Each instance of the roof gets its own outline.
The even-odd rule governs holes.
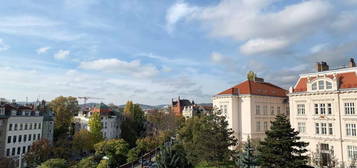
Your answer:
[[[243,94],[260,95],[265,96],[269,96],[286,97],[288,92],[288,91],[270,83],[266,82],[261,82],[249,80],[247,80],[222,92],[218,93],[218,95],[222,95],[229,94],[234,95]]]
[[[357,76],[355,72],[346,72],[342,73],[338,73],[337,72],[336,77],[339,81],[338,89],[342,89],[357,88]],[[297,84],[296,83],[294,90],[293,88],[293,92],[303,92],[307,91],[307,86],[308,78],[307,76],[305,77],[300,77]],[[332,79],[333,79],[333,75],[331,74],[327,75],[325,76]],[[315,76],[316,77],[312,77],[309,79],[314,79],[317,77]]]

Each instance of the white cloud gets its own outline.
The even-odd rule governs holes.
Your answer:
[[[166,28],[168,32],[172,32],[176,23],[185,17],[192,15],[193,13],[198,11],[198,8],[189,6],[187,3],[183,2],[178,2],[172,6],[167,10],[166,19]]]
[[[290,43],[291,42],[283,39],[252,39],[254,40],[250,40],[244,44],[240,47],[240,51],[244,54],[248,55],[255,54],[267,53],[280,50],[286,48]]]
[[[321,43],[323,44],[318,44],[312,47],[310,50],[311,53],[316,53],[327,47],[327,44],[325,43]]]
[[[79,67],[83,69],[93,70],[97,70],[106,72],[115,73],[119,73],[127,75],[132,75],[136,77],[151,77],[155,75],[159,72],[155,66],[151,65],[147,65],[141,64],[140,60],[135,60],[128,62],[113,58],[111,59],[100,59],[92,61],[82,62],[81,62]]]
[[[215,63],[221,63],[223,61],[224,57],[222,54],[215,52],[214,51],[211,55],[211,60]]]
[[[0,39],[0,52],[3,51],[7,50],[11,47],[10,46],[6,44],[3,40],[4,39]]]
[[[60,60],[66,59],[70,54],[70,51],[68,50],[59,50],[58,52],[54,54],[54,58]]]
[[[43,47],[39,48],[36,50],[37,54],[42,54],[47,53],[47,51],[52,47]]]

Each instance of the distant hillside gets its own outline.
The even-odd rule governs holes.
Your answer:
[[[165,107],[165,106],[169,106],[167,105],[157,105],[153,106],[151,105],[139,104],[142,109],[145,110],[157,109],[161,109]],[[124,108],[126,106],[124,105],[119,105],[120,108]]]

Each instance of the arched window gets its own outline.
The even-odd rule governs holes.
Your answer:
[[[312,85],[312,90],[317,90],[317,83],[315,81]]]
[[[326,82],[326,89],[332,89],[332,83],[327,81]]]
[[[317,81],[313,83],[312,82],[311,88],[313,91],[318,90],[323,90],[327,89],[328,90],[332,89],[332,82],[327,81],[323,80],[318,80],[320,81]]]
[[[320,80],[322,81],[318,81],[318,86],[319,90],[323,90],[324,88],[324,81]]]

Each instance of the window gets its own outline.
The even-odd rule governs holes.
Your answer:
[[[29,134],[28,139],[28,141],[31,141],[31,134]]]
[[[37,140],[36,139],[36,134],[33,134],[33,141]]]
[[[333,124],[331,123],[328,124],[329,135],[333,135]]]
[[[11,143],[11,136],[8,136],[8,140],[7,143]]]
[[[30,123],[29,128],[29,130],[32,130],[32,123]]]
[[[268,122],[265,121],[264,124],[264,131],[268,130]]]
[[[9,147],[6,151],[6,156],[10,156],[10,150]]]
[[[320,147],[321,151],[329,151],[329,144],[325,144],[323,143],[319,145],[321,146]]]
[[[305,123],[303,122],[298,122],[298,131],[301,133],[305,133]]]
[[[37,129],[37,123],[34,123],[34,129]]]
[[[19,130],[23,130],[23,124],[21,122]]]
[[[319,112],[318,104],[314,104],[314,110],[316,115],[320,113]]]
[[[320,114],[326,114],[325,104],[320,104]]]
[[[326,135],[327,133],[327,124],[325,123],[321,123],[321,134]]]
[[[12,148],[12,156],[14,156],[16,151],[16,148]]]
[[[17,155],[20,155],[21,151],[21,148],[19,146],[17,149]]]
[[[354,103],[344,103],[345,107],[345,114],[348,115],[354,115],[355,113]]]
[[[331,103],[328,103],[327,106],[327,112],[330,116],[332,113],[332,107]]]
[[[324,81],[318,81],[318,86],[319,90],[323,90],[324,88]]]
[[[19,135],[18,143],[19,142],[23,141],[22,140],[22,135]]]
[[[298,104],[297,107],[298,115],[304,115],[305,113],[305,104]]]
[[[41,129],[41,123],[38,124],[38,129]]]
[[[275,110],[274,106],[271,106],[271,115],[274,115],[275,114]]]
[[[320,130],[319,123],[315,123],[315,134],[320,134]]]
[[[38,134],[37,137],[38,141],[40,138],[40,134]]]
[[[17,129],[18,125],[16,124],[14,124],[14,130],[17,131]]]
[[[326,89],[332,89],[332,83],[327,81],[326,82]]]
[[[9,124],[9,131],[12,131],[13,124]]]
[[[256,105],[256,115],[260,115],[260,106],[258,105]]]
[[[27,135],[25,133],[24,138],[24,142],[28,141],[27,140]]]
[[[267,105],[264,105],[263,108],[263,115],[267,115],[268,114],[267,109]]]
[[[27,148],[27,151],[30,151],[31,147],[30,144]]]
[[[259,132],[260,132],[260,122],[258,122],[260,121],[256,122],[256,131]]]
[[[17,138],[16,134],[14,137],[13,135],[13,143],[16,143],[17,139]]]
[[[348,145],[347,148],[348,154],[348,158],[352,160],[352,159],[356,159],[357,157],[357,146]]]
[[[279,115],[281,111],[281,107],[279,105],[277,108],[277,112]]]
[[[356,124],[346,124],[346,132],[347,136],[356,136]]]
[[[28,125],[29,124],[25,123],[25,128],[23,129],[27,130],[28,129]]]
[[[317,90],[317,83],[316,82],[312,84],[312,90]]]
[[[24,145],[22,149],[23,150],[22,153],[26,153],[26,147]]]

